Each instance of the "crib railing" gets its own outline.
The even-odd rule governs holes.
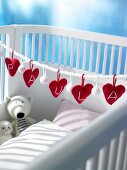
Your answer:
[[[126,124],[127,116],[127,107],[126,100],[121,106],[114,108],[107,112],[101,118],[101,116],[88,126],[88,128],[83,129],[76,134],[64,140],[56,146],[55,146],[48,152],[44,155],[39,156],[36,162],[32,163],[27,170],[35,170],[33,169],[41,170],[43,167],[43,170],[80,170],[126,170],[127,168],[127,122]]]
[[[68,29],[49,26],[16,26],[15,35],[16,39],[15,44],[15,49],[22,53],[26,56],[40,62],[52,63],[53,64],[68,66],[69,67],[97,73],[108,74],[127,74],[127,38],[90,32],[76,30],[72,29]]]
[[[80,69],[84,71],[89,71],[94,73],[111,74],[109,75],[116,74],[127,74],[127,38],[110,35],[96,33],[77,30],[71,29],[61,28],[50,26],[16,25],[0,27],[0,38],[4,43],[13,48],[20,53],[24,54],[27,57],[40,62],[41,63],[43,62],[49,64],[54,64],[60,66],[64,66],[69,68],[73,68]],[[4,85],[6,76],[5,75],[5,71],[4,58],[1,58],[1,83],[2,81],[1,88],[1,102],[4,99],[5,95]],[[9,55],[7,50],[4,55],[5,56]]]
[[[73,68],[80,69],[84,71],[88,71],[96,73],[109,74],[127,74],[127,38],[115,36],[69,29],[65,29],[61,28],[46,26],[16,26],[12,26],[0,27],[0,40],[6,44],[10,47],[23,54],[27,57],[39,61],[40,63],[44,62],[48,64],[54,64],[60,66],[62,65],[69,68]],[[67,144],[61,143],[60,148],[55,148],[56,150],[51,151],[51,153],[46,160],[42,159],[39,163],[41,169],[42,163],[44,168],[48,166],[49,170],[58,167],[66,169],[69,165],[73,168],[84,163],[81,169],[92,170],[127,170],[127,131],[122,129],[127,128],[126,123],[127,116],[125,112],[127,109],[125,104],[116,110],[111,111],[112,116],[108,115],[107,120],[100,121],[101,124],[105,126],[105,132],[103,132],[103,129],[99,129],[97,122],[87,131],[83,131],[76,137],[74,146],[71,146],[71,142]],[[5,62],[4,61],[5,56],[11,56],[5,49],[4,53],[4,57],[0,58],[1,67],[0,68],[0,80],[1,84],[0,89],[1,93],[0,98],[1,103],[8,94],[8,85],[11,84],[11,79],[8,80],[8,73],[6,74]],[[55,160],[54,153],[60,161],[56,161],[56,165],[52,164]],[[108,131],[112,131],[114,128],[114,134],[106,133]],[[70,151],[68,156],[65,152],[62,152],[66,150]],[[87,138],[86,142],[82,141],[82,137],[83,139]],[[95,131],[95,127],[98,127],[98,131]],[[52,160],[50,165],[49,163],[49,159]],[[104,137],[103,133],[108,135]],[[82,147],[78,148],[77,144]],[[84,154],[83,150],[87,151]],[[122,114],[120,116],[118,112]],[[63,146],[68,147],[66,148],[62,147]],[[66,162],[62,162],[63,159]],[[96,134],[94,137],[94,132]],[[102,149],[99,151],[100,147]],[[116,117],[118,118],[116,121]],[[91,136],[88,134],[92,134]]]
[[[10,55],[8,51],[4,50],[3,51],[3,56],[0,56],[0,103],[2,103],[6,95],[7,97],[8,95],[8,83],[9,85],[8,80],[8,75],[6,74],[5,61],[5,56],[8,56],[9,58]],[[4,27],[0,27],[0,41],[5,44],[9,47],[14,48],[14,27],[10,26],[2,26]]]

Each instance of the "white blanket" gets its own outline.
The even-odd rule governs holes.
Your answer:
[[[0,170],[22,170],[27,167],[30,162],[35,161],[36,161],[36,157],[46,152],[55,144],[62,139],[72,134],[71,132],[64,129],[54,124],[49,121],[45,120],[42,121],[29,127],[24,131],[20,134],[20,136],[14,138],[6,142],[1,145],[0,150]]]

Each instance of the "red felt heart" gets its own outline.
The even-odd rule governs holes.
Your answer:
[[[72,93],[76,101],[80,104],[91,94],[91,89],[92,91],[93,85],[91,84],[86,84],[85,86],[79,85],[74,86],[72,89]]]
[[[9,73],[11,75],[9,76],[14,76],[16,74],[17,70],[20,65],[20,63],[18,59],[14,58],[11,59],[7,57],[5,60],[6,65]]]
[[[103,91],[106,101],[111,105],[122,96],[122,95],[125,91],[125,87],[122,85],[115,86],[111,84],[108,83],[103,86]]]
[[[32,71],[31,67],[30,69],[28,69],[23,73],[23,77],[25,82],[28,87],[30,87],[34,82],[35,81],[39,74],[39,70],[40,69],[36,68]]]
[[[64,78],[60,80],[53,80],[49,85],[50,90],[52,94],[54,97],[58,97],[60,95],[67,83],[67,80]]]

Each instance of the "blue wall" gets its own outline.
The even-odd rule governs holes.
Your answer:
[[[105,33],[124,36],[127,36],[127,9],[126,11],[127,4],[127,0],[0,0],[0,25],[17,24],[42,24],[55,25],[59,26],[75,28],[79,29]]]

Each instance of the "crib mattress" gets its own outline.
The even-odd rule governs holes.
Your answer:
[[[0,148],[0,170],[22,170],[27,167],[30,162],[35,161],[36,161],[36,157],[48,151],[48,150],[66,137],[72,134],[72,132],[68,131],[63,128],[56,125],[49,121],[45,120],[42,121],[33,125],[29,127],[24,131],[19,136],[8,141],[2,144]]]

